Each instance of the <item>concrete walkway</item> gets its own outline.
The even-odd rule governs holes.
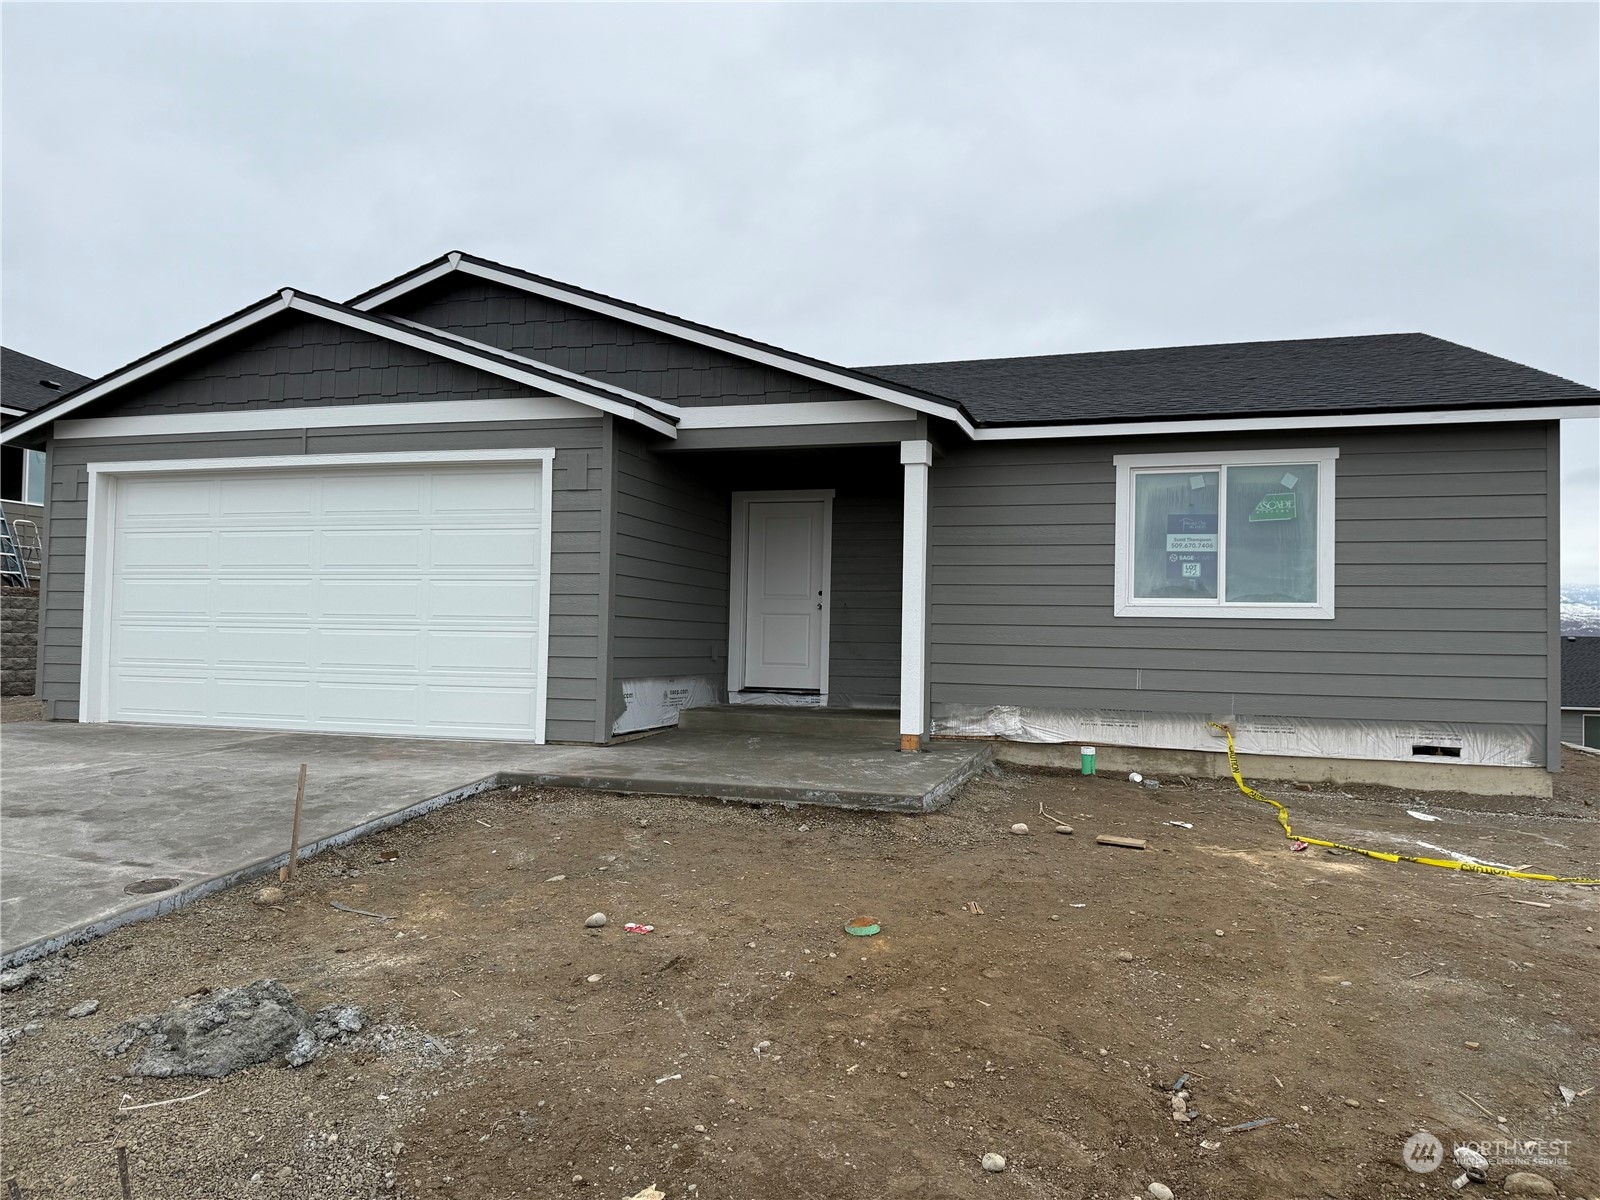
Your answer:
[[[285,861],[298,766],[310,763],[301,845],[318,850],[391,825],[488,787],[521,781],[604,790],[910,811],[932,810],[989,760],[988,746],[948,744],[921,755],[902,755],[879,737],[842,732],[821,737],[719,730],[679,730],[612,747],[552,746],[68,723],[13,723],[0,727],[0,964],[15,963],[128,922],[158,915],[218,888],[270,873]],[[177,881],[159,894],[128,894],[125,887],[155,877]]]

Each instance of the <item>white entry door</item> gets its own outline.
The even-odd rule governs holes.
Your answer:
[[[115,488],[106,601],[105,718],[115,721],[331,732],[542,741],[543,609],[547,504],[540,462],[326,469],[224,470],[126,476]]]
[[[823,692],[829,604],[827,561],[831,501],[826,498],[762,498],[758,494],[744,498],[745,538],[743,688]]]

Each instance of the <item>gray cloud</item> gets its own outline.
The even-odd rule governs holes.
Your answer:
[[[857,363],[1421,329],[1593,384],[1600,378],[1600,16],[1581,5],[678,6],[8,6],[4,7],[4,296],[7,344],[89,373],[104,371],[287,283],[340,298],[456,246],[842,362]],[[1569,578],[1600,578],[1600,440],[1592,423],[1568,430],[1565,567]]]

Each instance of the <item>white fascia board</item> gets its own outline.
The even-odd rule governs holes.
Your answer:
[[[77,394],[64,403],[36,413],[32,416],[0,432],[0,444],[10,441],[79,408],[209,346],[251,327],[289,308],[291,293],[286,290],[277,297],[206,333],[184,340],[161,355],[117,373]]]
[[[735,357],[822,382],[838,388],[953,421],[970,436],[975,429],[957,408],[924,399],[887,386],[873,384],[774,352],[762,350],[673,321],[649,315],[472,262],[461,259],[456,270],[516,289],[553,299],[636,326],[647,328],[724,352]],[[358,306],[365,309],[384,302],[373,296]],[[391,288],[387,300],[401,293]],[[411,281],[405,291],[421,284]]]
[[[741,405],[713,405],[684,408],[679,423],[679,429],[713,429],[781,427],[811,425],[906,421],[914,421],[917,415],[903,405],[870,399],[857,400]]]
[[[629,405],[597,396],[588,388],[573,387],[564,380],[519,367],[454,344],[447,344],[430,329],[427,335],[410,332],[346,309],[291,294],[288,300],[289,307],[417,349],[456,361],[539,390],[547,391],[582,404],[635,421],[669,437],[676,438],[676,427],[669,422]]]
[[[25,415],[25,410],[15,408],[6,406],[0,405],[0,415],[11,416],[18,416]]]
[[[452,252],[444,261],[419,274],[407,277],[378,292],[350,306],[364,311],[373,309],[447,275],[456,270],[460,260],[460,252]]]
[[[489,352],[589,387],[605,391],[629,402],[646,406],[675,419],[682,414],[678,406],[578,373],[565,370],[528,356],[494,347],[456,333],[404,318],[390,317],[388,319],[431,335],[456,342],[466,347]]]
[[[1600,418],[1600,405],[1573,405],[1532,408],[1390,412],[1312,416],[1261,417],[1049,426],[1045,425],[978,429],[973,436],[976,441],[990,441],[1151,436],[1180,434],[1246,432],[1291,432],[1297,430],[1386,427],[1420,425],[1498,423]]]
[[[566,399],[543,396],[481,400],[409,402],[110,417],[58,421],[53,434],[58,439],[108,439],[128,437],[314,429],[355,428],[489,422],[569,420],[593,416],[594,408]]]

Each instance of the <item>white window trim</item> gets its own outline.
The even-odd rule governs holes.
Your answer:
[[[820,705],[825,706],[828,702],[831,625],[831,568],[834,489],[733,492],[731,518],[728,689],[730,699],[745,689],[745,649],[747,622],[748,552],[748,509],[752,501],[823,501],[822,589],[824,593],[821,624]]]
[[[1335,615],[1335,464],[1339,456],[1339,448],[1299,448],[1264,450],[1114,455],[1116,475],[1114,616],[1201,619],[1333,619]],[[1225,591],[1226,481],[1221,472],[1228,466],[1315,464],[1317,468],[1317,602],[1298,604],[1229,603],[1219,597]],[[1208,469],[1219,470],[1218,573],[1218,601],[1134,598],[1134,509],[1133,478],[1139,470]]]
[[[117,484],[123,476],[198,472],[478,464],[540,462],[542,521],[541,571],[537,601],[539,625],[535,667],[535,707],[531,742],[545,744],[549,688],[549,632],[552,576],[554,448],[519,448],[511,449],[322,454],[88,463],[87,468],[86,542],[79,710],[79,723],[109,722],[109,649],[111,637],[113,562]]]

